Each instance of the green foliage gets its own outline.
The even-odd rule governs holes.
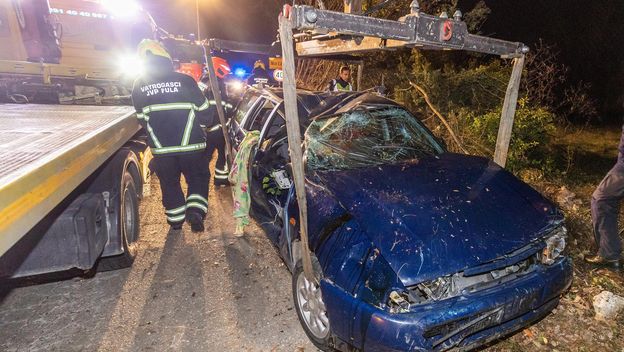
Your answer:
[[[551,171],[553,162],[550,147],[550,140],[555,131],[555,115],[544,108],[528,106],[526,99],[520,99],[514,121],[514,127],[509,150],[507,167],[513,171],[518,171],[526,167],[537,168],[543,171]],[[482,115],[470,114],[466,116],[470,121],[469,131],[473,138],[478,138],[489,148],[493,150],[496,142],[501,113],[502,109],[498,108]]]
[[[381,52],[366,56],[364,86],[371,87],[383,84],[390,97],[401,103],[417,114],[433,132],[445,141],[451,151],[461,150],[434,114],[422,95],[409,83],[414,83],[424,90],[435,108],[443,115],[465,149],[471,153],[493,158],[503,102],[512,67],[511,60],[503,60],[492,56],[462,51],[435,51],[414,49],[389,52]],[[551,140],[555,130],[555,124],[564,121],[563,112],[567,115],[580,112],[587,115],[591,107],[580,88],[567,94],[571,97],[564,100],[579,104],[569,104],[555,99],[552,93],[558,90],[565,79],[563,66],[558,63],[557,57],[547,50],[538,50],[539,55],[528,56],[523,77],[508,156],[507,168],[517,172],[524,168],[535,168],[545,172],[553,171],[554,165]],[[463,14],[470,32],[476,33],[491,12],[483,1],[478,1],[474,7]],[[421,3],[421,11],[430,14],[438,14],[445,10],[450,16],[457,8],[458,0],[434,0]],[[375,16],[395,19],[409,11],[408,2],[393,2]]]

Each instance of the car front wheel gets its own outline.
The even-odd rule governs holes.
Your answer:
[[[312,262],[313,270],[316,277],[316,282],[312,282],[304,276],[302,261],[298,262],[294,270],[292,283],[293,293],[293,298],[298,317],[307,335],[314,345],[323,351],[333,351],[330,345],[330,325],[325,305],[323,301],[321,290],[319,283],[322,276],[322,271],[319,263],[317,259],[313,257]]]

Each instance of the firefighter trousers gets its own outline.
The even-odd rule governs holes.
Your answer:
[[[229,185],[228,176],[229,172],[228,167],[226,162],[225,147],[225,143],[223,137],[222,132],[219,128],[218,130],[210,133],[206,150],[209,162],[212,160],[215,149],[217,152],[217,158],[215,166],[214,181],[215,186]]]
[[[208,209],[208,184],[210,177],[210,172],[208,166],[208,158],[204,151],[178,155],[159,156],[154,158],[154,170],[160,182],[163,204],[168,223],[175,227],[180,226],[191,212],[198,214],[204,219]],[[187,196],[185,197],[180,183],[182,174],[184,177],[188,187]]]

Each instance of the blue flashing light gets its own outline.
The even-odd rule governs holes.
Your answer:
[[[234,71],[234,75],[240,78],[243,78],[246,74],[246,70],[242,68],[236,68]]]

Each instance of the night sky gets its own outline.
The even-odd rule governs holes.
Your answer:
[[[574,0],[485,0],[492,11],[482,30],[483,34],[507,40],[520,41],[532,46],[541,38],[547,43],[555,43],[561,52],[561,61],[570,67],[570,84],[581,80],[592,84],[592,96],[598,101],[600,112],[618,120],[624,112],[622,106],[624,99],[624,0],[602,0],[598,1]],[[211,37],[242,41],[268,43],[274,41],[277,28],[277,16],[285,0],[200,0],[201,24],[202,37]],[[143,0],[144,6],[162,27],[173,33],[186,34],[196,31],[195,0]],[[465,12],[473,6],[476,0],[459,0],[459,7]],[[407,2],[411,0],[396,0]]]

